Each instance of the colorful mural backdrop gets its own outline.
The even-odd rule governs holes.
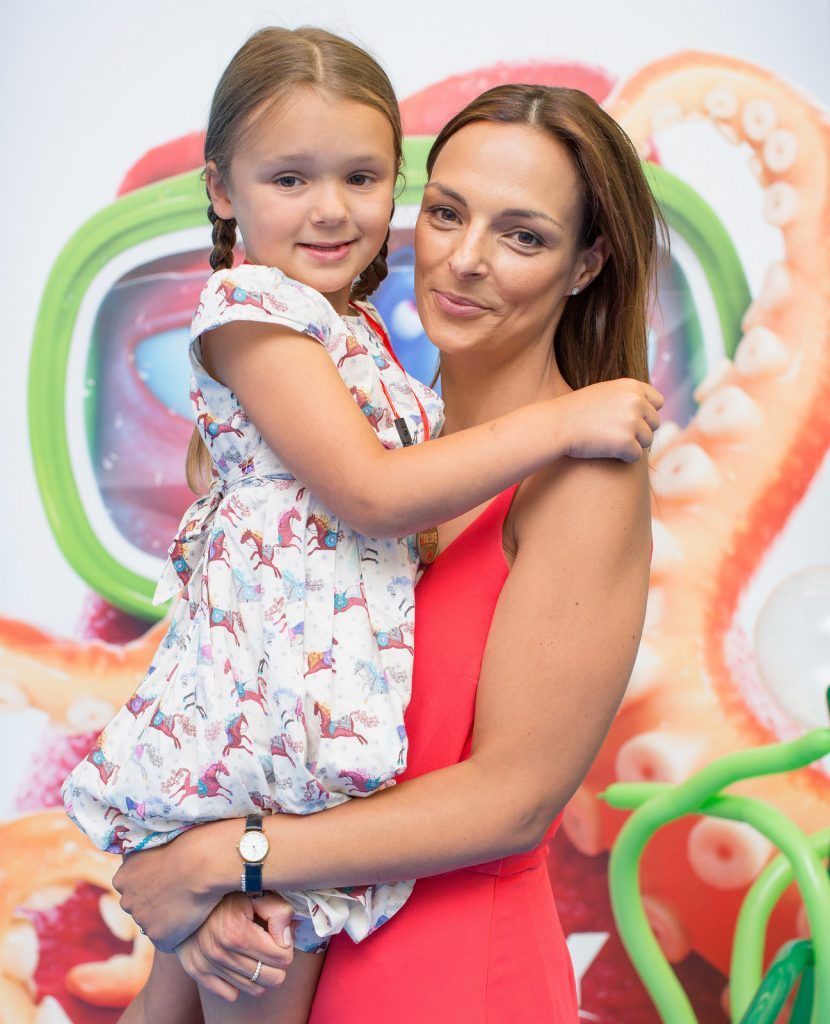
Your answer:
[[[403,98],[407,184],[394,223],[389,274],[376,299],[409,372],[431,380],[436,360],[414,305],[412,231],[424,178],[423,159],[434,133],[469,99],[498,81],[575,85],[606,106],[633,138],[672,231],[672,254],[662,273],[650,335],[651,377],[666,396],[665,421],[652,454],[655,548],[646,630],[626,699],[596,763],[568,807],[551,855],[551,872],[578,979],[584,1020],[633,1024],[658,1020],[615,934],[607,893],[606,858],[625,816],[597,798],[611,781],[679,781],[720,754],[797,735],[825,721],[830,609],[830,546],[820,518],[827,508],[830,381],[830,137],[825,105],[767,67],[718,52],[659,52],[626,75],[573,57],[540,57],[551,46],[527,44],[528,60],[488,63],[432,80]],[[150,600],[165,548],[189,499],[181,466],[190,431],[186,334],[208,266],[198,130],[155,145],[124,170],[121,185],[93,216],[75,224],[44,285],[28,346],[28,436],[40,505],[60,554],[84,588],[75,630],[16,613],[15,583],[3,592],[0,625],[0,762],[6,785],[0,834],[0,1020],[17,1024],[112,1022],[146,976],[152,951],[119,906],[109,884],[117,860],[95,850],[63,815],[58,793],[61,780],[139,681],[165,628]],[[702,1021],[721,1021],[731,936],[740,899],[774,851],[745,825],[693,817],[663,831],[648,850],[641,875],[648,916],[665,953],[676,966]],[[808,832],[827,824],[830,781],[826,765],[744,784],[742,792],[763,796]],[[773,916],[769,948],[806,931],[805,916],[793,891]]]

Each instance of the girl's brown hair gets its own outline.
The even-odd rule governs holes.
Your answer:
[[[668,249],[668,231],[644,175],[636,150],[622,128],[585,93],[571,88],[520,84],[499,86],[485,92],[452,118],[437,136],[426,162],[430,176],[441,149],[454,134],[468,124],[481,121],[528,126],[547,133],[568,149],[582,186],[582,213],[577,246],[586,249],[602,236],[609,246],[609,256],[597,277],[579,295],[568,297],[554,336],[554,351],[559,370],[571,388],[579,388],[599,381],[627,377],[648,381],[647,350],[647,316],[654,291],[660,241]]]
[[[255,125],[257,116],[290,92],[299,88],[309,88],[338,99],[352,100],[372,107],[384,115],[392,127],[396,162],[399,170],[402,159],[402,129],[398,104],[389,78],[375,60],[357,45],[322,29],[307,26],[293,30],[272,27],[259,30],[247,40],[230,61],[215,90],[208,120],[204,152],[205,164],[214,160],[220,175],[227,179],[232,157],[240,141]],[[207,213],[213,227],[210,263],[213,270],[232,267],[236,242],[236,221],[218,218],[210,201]],[[196,493],[202,492],[210,481],[211,459],[198,430],[194,430],[186,456],[186,474],[189,487]],[[364,299],[373,292],[387,275],[388,233],[383,246],[373,261],[355,281],[351,293],[353,299]]]

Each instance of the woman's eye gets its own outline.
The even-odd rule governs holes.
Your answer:
[[[282,175],[275,179],[275,183],[284,188],[293,188],[300,184],[301,180],[297,175],[286,175]]]
[[[533,232],[525,230],[519,230],[512,235],[520,245],[527,248],[536,247],[543,245],[543,240]]]
[[[438,220],[447,223],[453,223],[456,219],[456,213],[450,208],[443,206],[437,206],[430,208],[428,212]]]
[[[350,176],[349,181],[352,184],[361,187],[371,184],[373,180],[369,174],[359,173]]]

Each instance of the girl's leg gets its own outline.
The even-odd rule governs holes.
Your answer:
[[[240,993],[236,1001],[230,1004],[199,987],[199,991],[205,1024],[307,1024],[315,992],[326,954],[295,952],[293,962],[287,970],[285,982],[278,989],[268,989],[263,995],[255,997]]]
[[[175,954],[155,950],[152,969],[147,982],[119,1019],[118,1024],[204,1024],[198,989],[194,981],[185,973]]]

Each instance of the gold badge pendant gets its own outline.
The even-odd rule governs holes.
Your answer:
[[[438,553],[439,541],[437,528],[433,527],[425,530],[419,531],[417,535],[417,547],[420,560],[422,564],[429,565],[434,561]]]

